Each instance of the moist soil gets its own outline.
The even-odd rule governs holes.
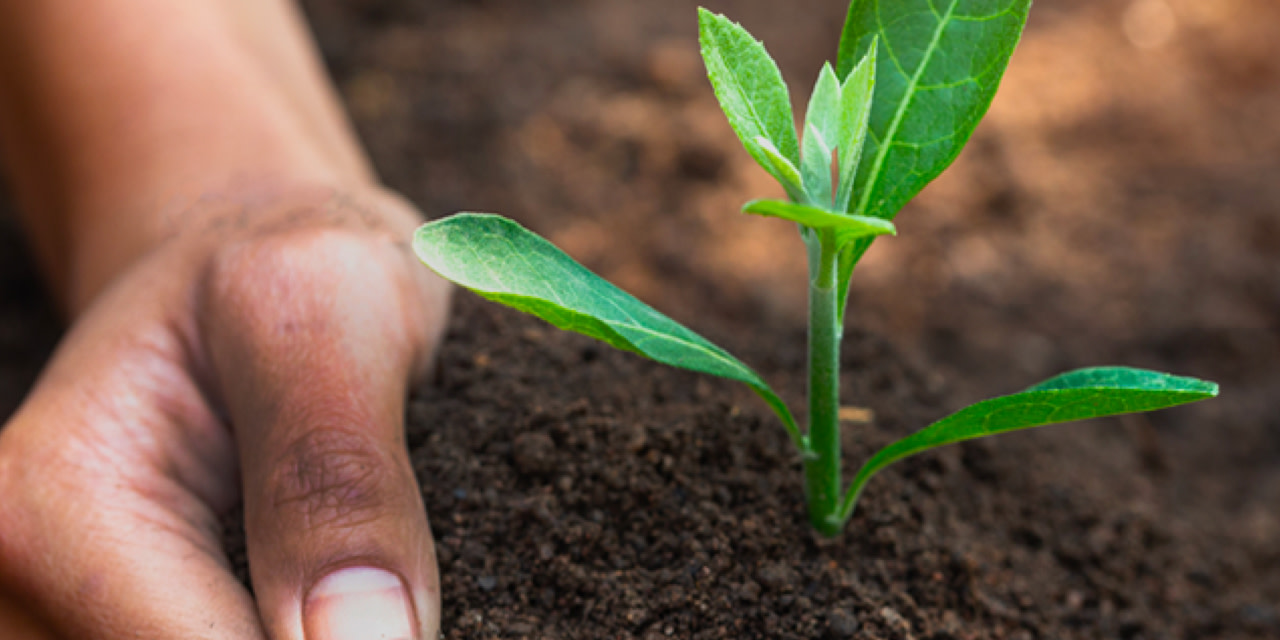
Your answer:
[[[1215,541],[1179,532],[1157,508],[1125,492],[1093,494],[1088,484],[1115,481],[1085,463],[1066,471],[1050,471],[1061,452],[1047,446],[1002,447],[988,442],[967,444],[906,461],[874,480],[844,535],[820,540],[807,527],[799,462],[781,427],[761,402],[731,384],[661,367],[467,296],[459,300],[435,384],[421,389],[410,405],[408,436],[437,537],[449,638],[1066,638],[1267,637],[1278,631],[1268,605],[1224,600],[1222,590],[1239,578],[1230,563],[1242,559],[1215,549]],[[842,392],[870,418],[845,430],[844,449],[854,462],[941,413],[945,394],[930,377],[881,338],[855,329],[845,340]],[[723,336],[795,399],[801,398],[804,332],[769,326],[766,342]],[[1160,454],[1144,451],[1141,428],[1121,435],[1094,433],[1093,447],[1122,446],[1121,483],[1160,482]]]
[[[414,390],[405,418],[408,440],[438,546],[446,638],[1280,638],[1280,423],[1273,405],[1280,392],[1280,132],[1280,10],[1269,0],[1040,0],[991,113],[955,166],[899,216],[900,237],[877,242],[856,274],[842,359],[847,475],[875,449],[983,396],[1013,391],[1064,369],[1095,364],[1148,366],[1218,380],[1224,392],[1216,401],[1144,416],[1095,421],[966,443],[904,461],[873,479],[845,533],[830,541],[812,535],[805,520],[800,464],[775,417],[745,387],[653,364],[460,293],[434,381]],[[780,195],[733,140],[698,66],[693,2],[605,0],[357,1],[303,1],[343,100],[382,177],[434,217],[462,209],[500,211],[547,235],[584,263],[737,354],[799,407],[804,397],[804,258],[792,228],[734,213],[746,198]],[[12,220],[0,224],[0,417],[11,414],[51,351],[60,331]],[[845,3],[706,2],[742,22],[769,45],[793,87],[805,87],[835,46]],[[231,513],[227,549],[243,571],[243,537]]]

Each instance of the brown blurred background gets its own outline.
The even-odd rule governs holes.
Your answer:
[[[1280,161],[1280,44],[1280,6],[1266,0],[1042,0],[1034,5],[1030,26],[990,114],[957,164],[901,214],[901,237],[879,241],[856,275],[851,316],[855,322],[915,343],[962,342],[1021,352],[1021,366],[1036,371],[1073,340],[1134,341],[1150,335],[1210,330],[1275,328],[1280,310],[1280,267],[1272,257],[1280,242],[1272,176]],[[748,198],[781,193],[737,146],[707,87],[696,48],[695,2],[558,1],[406,3],[305,1],[358,126],[386,179],[436,216],[462,209],[501,211],[542,231],[593,268],[678,317],[753,325],[761,313],[770,321],[804,321],[803,252],[787,224],[739,216],[735,210]],[[820,62],[834,51],[845,3],[782,3],[758,1],[709,3],[742,22],[768,44],[797,93],[807,93]]]

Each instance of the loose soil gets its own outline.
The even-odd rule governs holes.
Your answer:
[[[459,301],[435,385],[421,389],[409,408],[409,439],[437,536],[450,638],[1073,638],[1267,637],[1277,631],[1269,605],[1229,597],[1245,558],[1216,548],[1217,541],[1186,532],[1134,489],[1109,492],[1109,487],[1158,484],[1167,472],[1148,424],[1086,432],[1090,448],[1119,447],[1115,468],[1081,459],[1066,470],[1056,468],[1065,452],[1047,443],[971,443],[907,461],[873,481],[846,534],[828,542],[808,531],[798,462],[783,431],[764,405],[734,385],[656,366],[467,296]],[[875,448],[939,415],[945,403],[938,384],[880,337],[853,330],[843,350],[843,395],[875,417],[867,424],[850,424],[843,441],[849,458],[863,461]],[[724,335],[795,399],[800,399],[803,332],[765,326],[766,341]],[[1177,430],[1205,427],[1174,413],[1161,426]]]
[[[844,355],[843,398],[865,414],[844,433],[848,473],[874,449],[978,397],[1012,391],[1062,369],[1106,362],[1155,367],[1215,379],[1225,388],[1217,401],[1147,416],[1098,421],[959,445],[903,462],[873,480],[845,534],[821,541],[806,529],[799,464],[775,418],[743,387],[645,362],[474,298],[460,294],[434,382],[414,390],[406,430],[440,553],[446,638],[1277,638],[1280,627],[1280,422],[1273,407],[1280,387],[1280,123],[1280,8],[1268,0],[1041,0],[990,115],[955,167],[902,213],[900,237],[876,243],[855,279]],[[546,234],[588,265],[743,357],[797,405],[803,405],[803,251],[788,226],[734,214],[742,200],[777,193],[733,139],[700,73],[692,2],[307,0],[304,5],[357,127],[384,178],[434,217],[460,209],[501,211]],[[14,410],[59,333],[11,221],[0,227],[0,417]],[[739,20],[768,43],[794,87],[806,87],[835,42],[845,3],[706,2]],[[243,539],[232,532],[229,551],[242,558]]]

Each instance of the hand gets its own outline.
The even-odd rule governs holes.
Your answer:
[[[439,590],[432,538],[403,438],[402,415],[408,380],[424,372],[446,321],[447,287],[413,259],[407,245],[417,218],[405,204],[383,193],[341,194],[325,189],[292,188],[209,196],[183,214],[183,231],[162,242],[121,276],[77,319],[29,397],[0,433],[0,583],[57,634],[70,638],[219,638],[256,639],[433,638],[439,626]],[[253,596],[236,581],[222,548],[218,517],[243,499]]]

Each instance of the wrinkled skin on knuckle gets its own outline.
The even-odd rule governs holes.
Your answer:
[[[326,427],[311,429],[287,445],[270,463],[261,504],[265,516],[287,527],[342,529],[355,528],[377,520],[391,510],[398,466],[365,435],[345,428]]]
[[[260,219],[220,233],[200,270],[195,304],[204,326],[239,325],[222,333],[268,335],[276,329],[306,329],[306,319],[329,313],[374,319],[389,340],[411,347],[405,350],[413,372],[426,371],[432,350],[444,331],[450,288],[447,283],[417,261],[409,247],[417,217],[406,206],[375,199],[367,202],[336,196],[329,200],[268,211]]]
[[[332,287],[350,279],[386,281],[392,274],[388,272],[385,258],[376,250],[377,240],[350,229],[321,226],[302,227],[255,232],[219,247],[210,260],[204,278],[206,299],[213,301],[293,292]]]
[[[380,329],[400,334],[397,340],[418,340],[422,300],[416,278],[387,239],[357,230],[329,227],[305,227],[255,234],[219,248],[207,263],[200,291],[199,306],[215,319],[208,326],[222,325],[239,334],[265,336],[308,329],[324,330],[309,323],[331,317],[376,319]]]

